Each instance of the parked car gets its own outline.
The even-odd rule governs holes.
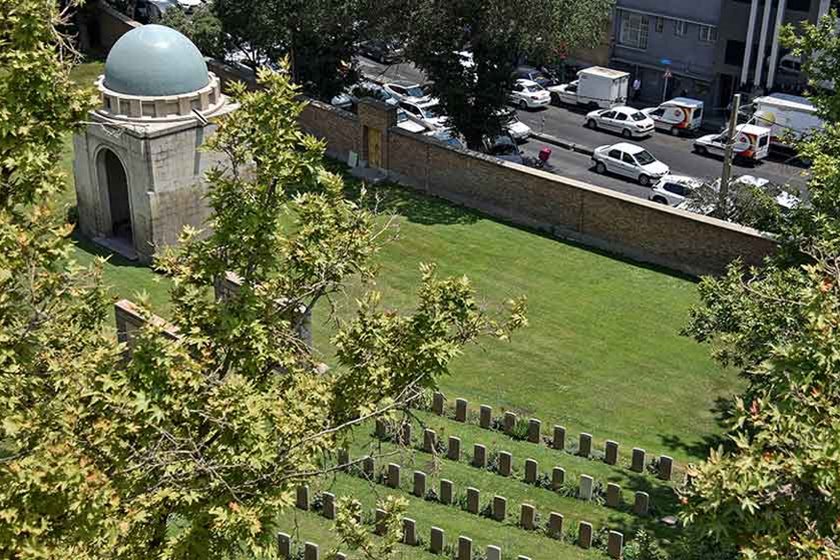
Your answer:
[[[485,139],[485,148],[487,153],[503,160],[524,165],[525,165],[525,160],[522,152],[515,141],[507,135],[501,135],[491,139]]]
[[[426,132],[425,135],[445,143],[453,147],[464,149],[466,145],[449,129],[441,129]]]
[[[444,128],[446,125],[446,118],[438,113],[439,107],[437,101],[416,102],[414,101],[404,100],[399,102],[399,106],[406,111],[410,117],[425,125],[432,130]]]
[[[411,118],[407,112],[400,107],[397,111],[397,127],[413,133],[425,133],[429,131],[428,127],[421,123]]]
[[[526,124],[522,122],[514,112],[511,112],[508,116],[505,126],[507,133],[516,141],[524,141],[531,135],[532,129]]]
[[[348,110],[357,105],[360,99],[368,97],[381,101],[389,105],[397,106],[399,104],[398,100],[394,97],[381,86],[373,82],[367,81],[363,81],[349,87],[343,92],[331,99],[331,105]]]
[[[567,84],[551,87],[549,91],[552,97],[552,101],[556,104],[577,105],[577,90],[579,82],[576,80]]]
[[[394,97],[401,101],[404,100],[408,100],[418,102],[429,101],[430,99],[425,90],[419,84],[407,82],[384,83],[384,89]]]
[[[679,207],[683,206],[692,191],[702,187],[703,181],[693,177],[669,174],[664,176],[654,185],[648,198],[652,201],[674,207]]]
[[[587,114],[585,122],[586,126],[594,130],[600,128],[618,133],[627,138],[651,136],[654,132],[655,124],[653,120],[642,112],[636,109],[624,106],[611,109],[596,110]]]
[[[609,172],[633,179],[643,186],[648,186],[654,181],[668,174],[671,170],[667,165],[657,160],[652,154],[642,147],[634,144],[622,142],[617,144],[600,146],[594,150],[592,157],[596,172],[602,174]]]
[[[514,71],[513,76],[516,80],[522,79],[532,81],[537,83],[541,86],[545,88],[558,84],[555,78],[536,68],[528,66],[520,66]]]
[[[746,161],[753,162],[766,158],[769,153],[769,147],[771,135],[771,129],[764,127],[748,124],[737,125],[733,151],[735,158]],[[712,154],[721,155],[725,154],[728,135],[728,131],[715,134],[705,135],[696,139],[693,146],[696,153],[703,155]]]
[[[382,64],[391,64],[401,61],[404,52],[401,46],[397,43],[393,41],[389,41],[374,39],[361,42],[358,47],[358,51],[361,55],[374,60]]]
[[[510,97],[511,102],[516,105],[521,109],[545,107],[551,103],[551,98],[550,93],[536,82],[529,80],[520,79],[515,82]]]

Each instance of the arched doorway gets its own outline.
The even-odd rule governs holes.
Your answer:
[[[114,152],[108,149],[103,149],[99,156],[100,184],[107,186],[111,226],[111,235],[132,243],[132,229],[127,180],[126,173],[122,163]]]

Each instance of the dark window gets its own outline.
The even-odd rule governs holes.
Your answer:
[[[627,119],[627,115],[623,113],[617,113],[615,117],[616,120],[621,121],[626,121]]]
[[[602,118],[607,119],[612,119],[616,117],[616,113],[612,111],[610,111],[603,114],[602,113]]]
[[[787,9],[796,11],[805,12],[810,12],[811,0],[788,0],[787,5]]]
[[[758,144],[760,148],[762,148],[767,145],[767,144],[769,140],[769,136],[763,136],[759,138],[759,140]]]
[[[634,164],[636,163],[632,156],[631,155],[627,153],[623,153],[622,158],[623,163]]]
[[[725,54],[725,63],[729,65],[740,66],[743,62],[745,54],[745,42],[732,40],[727,40]]]
[[[661,33],[663,32],[664,24],[664,18],[660,17],[656,17],[655,24],[655,28],[656,32]]]
[[[684,196],[687,194],[685,187],[682,185],[674,183],[666,183],[663,188],[667,191],[677,195]]]
[[[618,150],[611,150],[608,155],[609,157],[618,160],[622,159],[621,158],[622,154],[623,153]]]

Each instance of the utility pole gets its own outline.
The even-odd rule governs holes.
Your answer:
[[[720,184],[718,205],[715,214],[722,219],[726,216],[727,212],[729,184],[731,179],[733,155],[737,124],[741,101],[741,93],[734,96],[727,134],[727,139],[721,179]]]

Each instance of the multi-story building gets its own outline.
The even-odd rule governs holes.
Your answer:
[[[614,43],[610,66],[631,72],[631,83],[638,78],[641,83],[640,98],[646,101],[654,102],[681,94],[711,102],[717,87],[715,67],[715,60],[721,12],[721,0],[617,0],[614,17]]]
[[[715,70],[719,76],[717,98],[724,105],[735,91],[762,92],[777,90],[790,90],[796,93],[805,82],[800,70],[800,61],[788,53],[780,44],[779,38],[781,26],[788,24],[796,24],[804,21],[815,22],[832,7],[837,7],[838,0],[723,0],[719,30],[720,37],[716,55]]]

